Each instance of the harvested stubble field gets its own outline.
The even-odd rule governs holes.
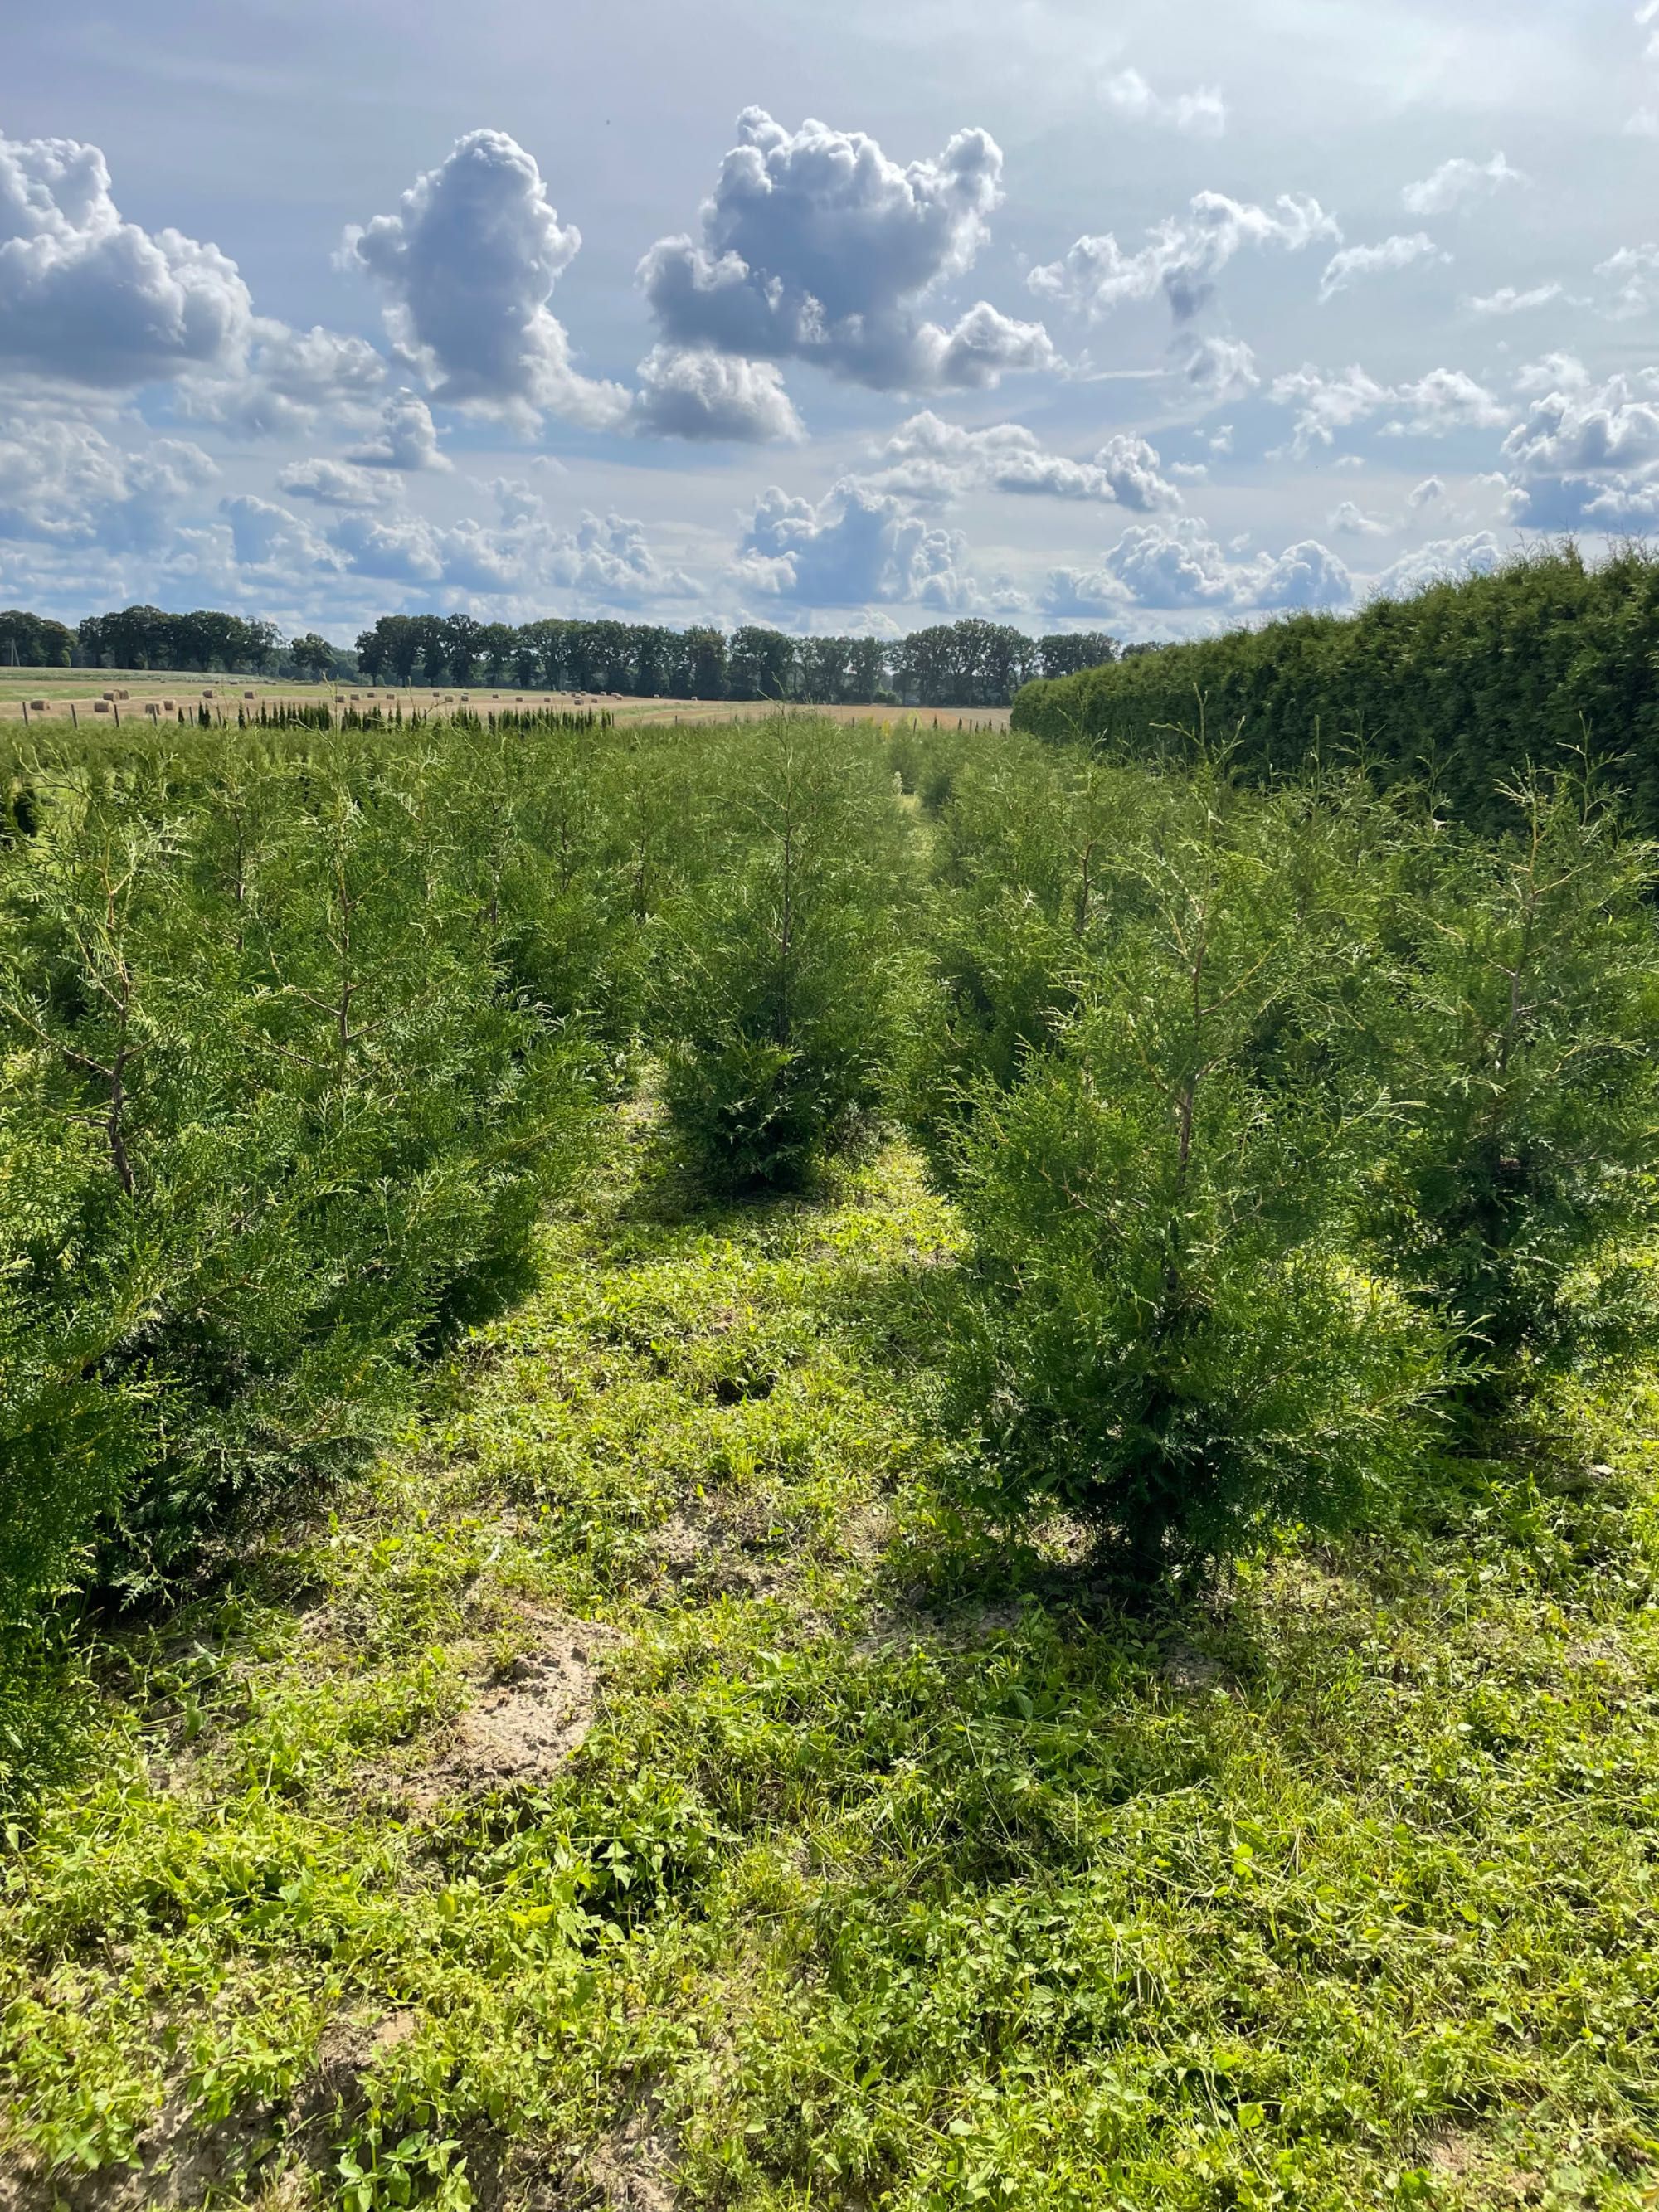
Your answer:
[[[18,1636],[0,1679],[0,1776],[10,1795],[0,1919],[0,2205],[94,2212],[190,2206],[514,2212],[1196,2212],[1418,2206],[1643,2212],[1659,2179],[1659,1401],[1646,1353],[1566,1361],[1522,1410],[1425,1419],[1473,1381],[1428,1313],[1385,1287],[1378,1200],[1462,1129],[1368,1110],[1315,1127],[1310,1102],[1408,1066],[1464,1071],[1501,1039],[1508,1102],[1541,1157],[1601,1042],[1654,979],[1644,867],[1562,801],[1539,811],[1544,849],[1591,856],[1594,895],[1540,903],[1525,840],[1501,854],[1377,805],[1355,784],[1254,796],[1208,773],[1099,767],[1018,738],[992,744],[789,721],[701,734],[434,725],[420,748],[371,732],[213,733],[17,768],[4,865],[3,1286],[24,1289],[0,1352],[53,1416],[0,1430],[42,1492],[68,1465],[55,1440],[109,1439],[125,1492],[57,1577],[88,1593]],[[1156,1419],[1183,1452],[1158,1531],[1173,1547],[1197,1498],[1212,1570],[1127,1583],[1089,1486]],[[1367,1419],[1352,1493],[1331,1496],[1332,1443],[1377,1378],[1361,1334],[1410,1355]],[[1458,1176],[1424,1182],[1409,1249],[1468,1259]],[[1566,1334],[1596,1267],[1553,1219],[1566,1305],[1548,1307],[1535,1238],[1523,1287]],[[1610,1118],[1620,1068],[1645,1116],[1647,1054],[1621,1048],[1596,1079],[1597,1145],[1648,1141]],[[1171,1190],[1203,1237],[1145,1244],[1151,1291],[1118,1290]],[[1204,1109],[1162,1087],[1210,1017]],[[112,1120],[87,1103],[129,1039],[145,1048]],[[1518,942],[1539,963],[1537,1029],[1512,1028]],[[1306,1179],[1312,1213],[1273,1214],[1287,1169]],[[1128,1502],[1155,1511],[1149,1440]],[[1467,1021],[1443,1024],[1454,953]],[[1193,980],[1193,917],[1218,916]]]
[[[460,710],[482,715],[603,711],[619,723],[724,724],[734,719],[763,720],[776,711],[775,702],[643,698],[613,693],[284,684],[252,676],[222,678],[145,672],[0,670],[0,723],[52,724],[73,720],[175,719],[179,708],[192,719],[204,704],[216,720],[234,720],[239,709],[329,706],[334,710],[434,716]],[[837,720],[904,721],[926,728],[1006,729],[1011,710],[1006,707],[916,708],[849,705],[811,708],[813,714]]]

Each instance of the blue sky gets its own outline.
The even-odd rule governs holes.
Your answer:
[[[58,0],[8,27],[0,113],[0,601],[68,617],[131,600],[233,606],[347,640],[380,611],[466,609],[491,620],[558,613],[896,631],[963,613],[1146,638],[1194,633],[1294,605],[1344,606],[1568,531],[1591,544],[1646,531],[1659,507],[1659,3],[1212,0],[1187,6],[978,0],[538,7],[502,0],[431,12],[370,0],[153,0],[136,12]]]

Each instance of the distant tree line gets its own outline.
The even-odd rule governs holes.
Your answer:
[[[514,626],[455,616],[385,617],[357,640],[357,660],[364,674],[375,681],[498,684],[509,680],[520,688],[751,701],[768,698],[816,703],[870,703],[890,700],[919,704],[969,707],[1006,703],[1026,680],[1070,674],[1113,658],[1115,643],[1103,633],[1058,634],[1034,640],[1012,626],[972,618],[928,627],[895,640],[848,635],[801,637],[764,627],[744,624],[731,633],[698,625],[681,630],[612,620],[550,619]]]
[[[75,628],[21,611],[0,611],[0,665],[274,672],[468,688],[475,684],[651,696],[825,703],[893,703],[966,708],[1006,704],[1026,682],[1065,678],[1114,659],[1115,642],[1103,632],[1059,633],[1033,639],[1012,626],[973,618],[924,628],[900,639],[855,636],[801,637],[761,626],[671,628],[612,620],[550,618],[519,625],[481,622],[465,614],[381,617],[348,653],[313,632],[284,641],[274,623],[211,611],[174,614],[144,605],[85,618]]]
[[[77,625],[76,659],[82,665],[113,667],[264,672],[276,657],[281,641],[276,623],[209,610],[171,614],[151,606],[141,605],[84,619]]]
[[[0,611],[0,666],[64,667],[71,664],[76,641],[75,633],[62,623],[25,611],[15,610]]]

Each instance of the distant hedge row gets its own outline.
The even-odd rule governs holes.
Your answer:
[[[1242,766],[1263,776],[1304,771],[1311,762],[1361,761],[1381,787],[1413,780],[1431,787],[1443,805],[1475,825],[1498,827],[1509,810],[1499,789],[1528,766],[1553,767],[1585,748],[1627,789],[1638,823],[1659,830],[1659,553],[1628,548],[1594,568],[1571,546],[1519,558],[1490,575],[1433,586],[1409,600],[1380,600],[1353,617],[1306,614],[1210,640],[1146,652],[1062,679],[1025,685],[1014,701],[1012,726],[1054,740],[1081,739],[1110,751],[1142,755],[1231,744]]]

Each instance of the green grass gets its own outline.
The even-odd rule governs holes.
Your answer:
[[[226,1564],[190,1609],[38,1666],[0,1708],[20,1763],[51,1715],[54,1784],[9,1838],[2,1924],[0,2203],[162,2203],[833,2208],[1505,2205],[1638,2207],[1659,2183],[1659,1547],[1648,1398],[1572,1409],[1589,1474],[1545,1480],[1557,1459],[1480,1469],[1402,1532],[1238,1568],[1204,1600],[1131,1622],[1101,1609],[1063,1540],[1009,1557],[940,1503],[930,1356],[961,1235],[907,1149],[843,1171],[819,1197],[708,1213],[683,1200],[647,1115],[624,1109],[602,1185],[544,1234],[537,1287],[436,1378],[425,1420],[331,1518]],[[467,1759],[466,1713],[533,1711],[546,1652],[595,1678],[589,1730],[574,1756],[486,1787]]]

